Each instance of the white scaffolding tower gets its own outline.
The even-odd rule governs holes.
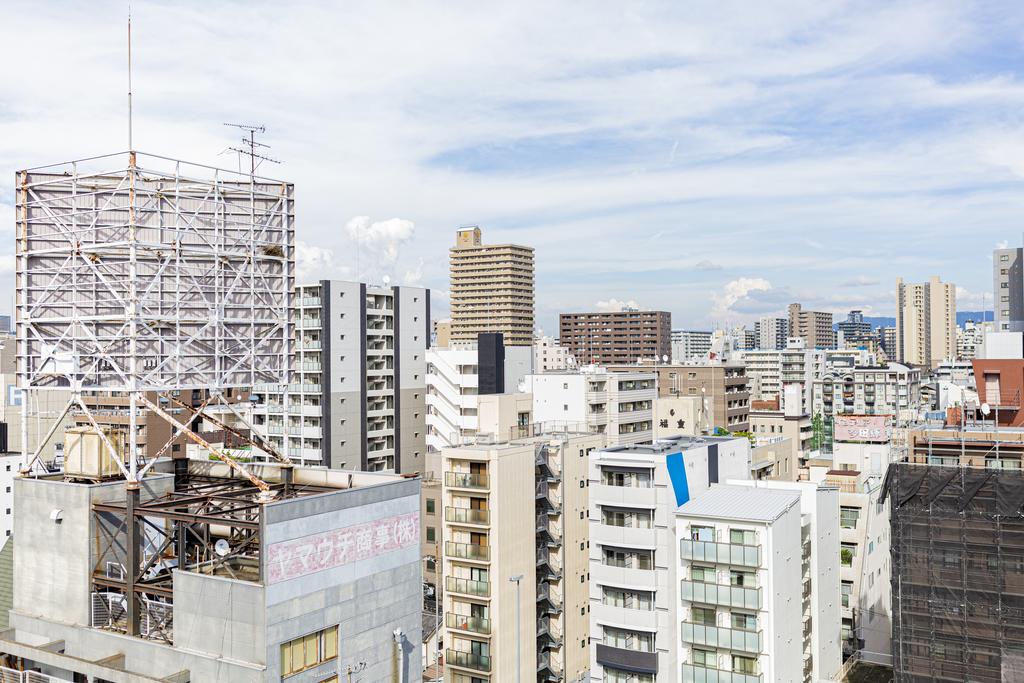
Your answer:
[[[23,434],[23,474],[37,469],[40,452],[68,411],[81,410],[113,455],[131,490],[157,458],[144,462],[138,451],[138,412],[145,407],[172,424],[172,440],[183,433],[265,490],[266,485],[221,451],[208,444],[188,426],[196,414],[230,431],[235,430],[201,411],[220,401],[244,423],[244,418],[223,398],[225,389],[286,384],[292,341],[290,312],[294,278],[294,213],[292,184],[135,152],[128,152],[17,172],[16,181],[16,324],[19,386],[27,393],[57,389],[72,392],[72,398],[34,453]],[[91,392],[119,392],[129,397],[126,453],[117,453],[82,396]],[[169,392],[195,389],[209,391],[209,398],[195,411],[178,401]],[[249,427],[254,444],[282,462],[288,461]],[[185,420],[173,416],[184,410]]]

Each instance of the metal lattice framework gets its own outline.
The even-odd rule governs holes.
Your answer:
[[[17,268],[19,371],[23,387],[89,390],[153,391],[196,388],[215,389],[284,382],[287,357],[289,301],[294,275],[293,186],[153,156],[130,153],[23,171],[17,175]]]
[[[17,172],[16,182],[17,262],[16,299],[19,385],[26,390],[70,389],[73,396],[66,409],[90,411],[80,397],[84,391],[122,391],[131,398],[128,453],[123,471],[129,481],[137,480],[136,416],[141,403],[158,413],[145,393],[203,388],[216,397],[229,388],[285,383],[292,340],[290,313],[294,276],[294,185],[152,155],[128,152]],[[26,455],[26,467],[38,458]],[[160,415],[180,428],[172,417]]]

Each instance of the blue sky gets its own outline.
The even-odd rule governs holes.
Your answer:
[[[266,172],[296,182],[300,271],[304,277],[380,278],[432,287],[435,311],[447,309],[447,249],[459,224],[480,223],[487,241],[528,243],[537,249],[538,324],[553,331],[558,312],[629,303],[672,311],[676,328],[747,322],[796,302],[841,313],[856,307],[878,315],[892,314],[895,277],[918,281],[934,274],[959,285],[960,309],[977,309],[991,293],[991,249],[1002,242],[1020,243],[1024,210],[1024,8],[1013,2],[841,2],[790,0],[767,2],[668,2],[384,3],[259,3],[134,3],[136,148],[231,168],[238,160],[222,151],[237,140],[225,120],[265,123],[272,154],[286,162]],[[125,149],[124,3],[54,3],[9,5],[0,32],[0,143],[0,228],[0,296],[11,301],[13,261],[13,172],[19,168]]]

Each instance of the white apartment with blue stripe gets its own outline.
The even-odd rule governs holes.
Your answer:
[[[720,481],[750,479],[750,444],[745,437],[675,437],[644,445],[611,447],[591,452],[589,463],[589,524],[591,681],[609,683],[649,683],[679,680],[681,668],[680,656],[679,549],[676,531],[676,510]]]

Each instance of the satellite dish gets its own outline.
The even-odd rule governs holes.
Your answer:
[[[389,285],[389,284],[391,280],[390,276],[386,275],[384,275],[382,279],[385,286]]]
[[[991,408],[989,404],[984,402],[981,406],[981,411],[983,415],[988,416],[991,412]]]
[[[669,358],[669,356],[667,355],[663,355],[662,358],[663,362],[666,363],[668,362]]]
[[[230,546],[227,540],[223,539],[220,539],[215,542],[214,549],[215,553],[221,557],[226,556],[230,551]]]

